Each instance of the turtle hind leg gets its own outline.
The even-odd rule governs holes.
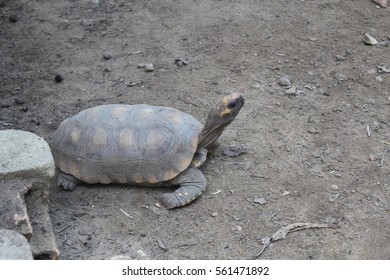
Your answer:
[[[77,187],[77,185],[81,183],[81,181],[80,181],[71,175],[60,172],[59,176],[58,174],[57,182],[58,186],[65,190],[72,191]]]
[[[164,193],[161,200],[167,209],[171,209],[183,206],[188,204],[196,199],[205,191],[207,184],[206,179],[202,172],[195,168],[190,166],[189,168],[184,171],[175,178],[170,182],[173,185],[180,185],[180,187],[171,193]]]

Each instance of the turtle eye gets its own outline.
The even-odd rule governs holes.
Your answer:
[[[233,108],[237,105],[237,101],[235,100],[231,101],[228,103],[228,108]]]

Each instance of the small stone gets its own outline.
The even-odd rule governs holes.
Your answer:
[[[373,68],[367,71],[367,73],[371,75],[378,73],[377,72],[377,70]]]
[[[149,260],[149,258],[145,252],[141,250],[138,250],[137,252],[136,259],[139,260]]]
[[[55,81],[58,83],[62,82],[63,78],[62,76],[58,74],[58,75],[55,76]]]
[[[214,212],[210,215],[213,217],[217,217],[219,215],[218,212]]]
[[[106,66],[103,70],[103,72],[107,73],[111,72],[111,69],[107,67]]]
[[[377,81],[382,82],[383,82],[383,78],[381,76],[377,76],[376,79]]]
[[[9,17],[9,21],[14,23],[18,21],[18,17],[15,15],[10,15]]]
[[[155,203],[155,205],[157,208],[161,208],[161,205],[159,203]]]
[[[341,82],[342,81],[346,80],[347,79],[345,75],[340,73],[336,73],[335,75],[335,79]]]
[[[139,82],[131,81],[126,81],[124,82],[127,87],[133,87],[139,84]]]
[[[151,63],[146,63],[145,66],[145,72],[150,72],[154,71],[154,65]]]
[[[347,56],[344,54],[340,55],[336,55],[336,60],[339,61],[343,61],[347,60]]]
[[[330,187],[334,190],[339,190],[339,187],[337,185],[333,185]]]
[[[288,191],[284,191],[282,194],[283,197],[288,195],[291,193]]]
[[[19,105],[23,105],[25,103],[23,99],[16,97],[14,100],[15,104]]]
[[[368,45],[376,45],[378,43],[376,39],[371,36],[370,36],[367,32],[364,36],[363,42]]]
[[[318,130],[312,127],[309,127],[308,130],[309,133],[312,134],[317,134],[320,132]]]
[[[297,91],[296,87],[292,87],[284,92],[288,95],[296,95]]]
[[[389,68],[388,69],[386,65],[382,64],[381,63],[378,67],[377,65],[378,72],[381,73],[390,73],[390,69]]]
[[[112,54],[107,52],[103,53],[103,58],[106,60],[108,60],[112,58]]]
[[[282,86],[291,86],[291,82],[288,77],[284,76],[280,77],[278,84]]]
[[[383,8],[387,7],[387,0],[372,0],[373,2],[377,4],[381,7]]]
[[[168,251],[168,250],[165,245],[165,243],[161,240],[157,240],[158,242],[158,246],[164,251]]]
[[[237,225],[234,229],[234,230],[241,231],[242,231],[242,227],[239,225]]]
[[[255,203],[259,203],[257,204],[263,205],[267,203],[266,199],[263,197],[257,198],[259,197],[254,197],[256,198],[252,201]]]

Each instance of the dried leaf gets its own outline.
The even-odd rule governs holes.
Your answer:
[[[262,238],[263,247],[262,248],[259,253],[258,253],[251,259],[255,259],[259,257],[271,243],[278,240],[285,239],[288,233],[300,230],[311,228],[330,228],[334,229],[338,226],[335,224],[328,224],[306,223],[293,223],[295,224],[290,224],[281,228],[270,237],[269,236]]]
[[[229,146],[231,147],[228,147],[223,150],[223,154],[230,157],[235,157],[241,155],[239,154],[247,153],[247,149],[243,147]]]
[[[165,245],[165,243],[161,240],[156,240],[158,241],[158,245],[162,250],[167,251],[168,250]]]
[[[326,224],[308,223],[293,223],[295,224],[290,224],[286,226],[281,228],[271,236],[273,242],[278,240],[285,239],[288,233],[300,230],[311,228],[334,228],[338,227],[334,224]]]

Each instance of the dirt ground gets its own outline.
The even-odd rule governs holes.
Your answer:
[[[62,259],[109,259],[120,254],[135,258],[140,249],[150,259],[247,259],[260,252],[262,238],[269,236],[285,225],[300,222],[338,224],[336,229],[307,229],[288,234],[286,239],[272,243],[258,259],[390,259],[390,149],[390,99],[390,8],[380,9],[369,0],[255,1],[190,1],[16,0],[0,0],[0,93],[0,129],[21,129],[36,133],[50,142],[52,134],[62,120],[83,109],[97,105],[113,103],[141,103],[170,106],[191,114],[203,122],[210,108],[222,95],[237,91],[245,95],[246,103],[235,121],[226,129],[202,169],[208,180],[208,190],[191,205],[173,210],[157,207],[158,197],[168,189],[121,186],[81,186],[72,192],[60,190],[54,183],[50,195],[51,216]],[[247,152],[234,157],[225,155],[224,150],[230,147],[246,148]],[[278,84],[280,76],[288,76],[294,88],[289,89]],[[378,45],[368,45],[362,42],[366,32],[378,40]],[[154,71],[147,72],[137,66],[142,63],[154,63]],[[60,82],[54,81],[57,74],[64,79]]]

